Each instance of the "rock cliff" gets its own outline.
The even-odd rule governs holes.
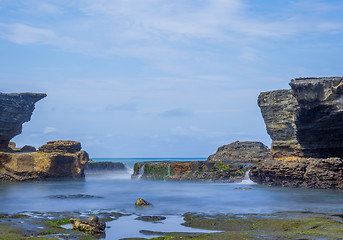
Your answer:
[[[45,97],[46,97],[46,94],[38,93],[14,93],[10,94],[0,93],[0,151],[11,151],[8,147],[9,141],[14,137],[22,132],[22,124],[25,122],[30,121],[32,113],[33,112],[35,103]]]
[[[207,160],[210,161],[229,161],[245,163],[254,163],[258,162],[262,160],[273,159],[269,148],[260,142],[241,141],[237,141],[226,145],[222,146],[218,148],[217,152],[214,154],[209,156]]]
[[[343,98],[343,77],[327,77],[323,78],[298,78],[294,79],[290,82],[291,90],[282,90],[260,93],[258,100],[258,104],[265,122],[268,133],[272,139],[272,152],[274,160],[270,160],[264,161],[254,166],[250,173],[250,178],[255,182],[273,185],[324,188],[336,188],[343,189]]]

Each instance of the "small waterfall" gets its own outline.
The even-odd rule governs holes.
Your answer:
[[[141,179],[144,173],[145,166],[145,162],[144,164],[143,162],[139,169],[139,173],[137,177],[137,179]]]
[[[167,172],[167,177],[169,177],[171,172],[170,169],[170,164],[171,166],[170,162],[168,165]]]
[[[251,180],[249,176],[249,174],[250,170],[246,171],[245,174],[244,179],[238,184],[257,184]]]

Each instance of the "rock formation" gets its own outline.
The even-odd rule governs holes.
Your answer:
[[[46,96],[46,94],[36,93],[16,93],[10,94],[0,93],[0,151],[8,151],[9,140],[22,132],[22,124],[25,122],[30,121],[32,113],[34,109],[34,104]]]
[[[94,234],[103,233],[105,232],[106,227],[106,223],[102,222],[99,222],[99,218],[96,216],[90,216],[89,218],[85,220],[76,218],[70,218],[70,222],[72,223],[73,227],[73,229],[84,232],[94,235]]]
[[[251,180],[261,183],[272,185],[324,188],[336,188],[343,189],[343,159],[343,77],[324,78],[299,78],[295,79],[290,82],[291,90],[281,90],[261,93],[258,99],[258,104],[260,107],[268,132],[272,139],[272,152],[274,160],[264,161],[253,167],[250,173]]]
[[[245,163],[255,163],[261,161],[261,160],[272,159],[272,156],[269,148],[260,142],[253,142],[247,141],[243,142],[238,141],[222,146],[218,148],[217,152],[214,154],[209,156],[207,160],[210,161],[231,161]]]
[[[243,180],[245,176],[245,172],[250,168],[246,164],[232,163],[221,162],[201,161],[193,161],[189,162],[143,162],[135,163],[134,169],[134,173],[131,178],[138,178],[152,180],[163,180],[186,181],[203,181],[226,182],[239,182]]]
[[[0,93],[0,181],[18,181],[39,179],[64,178],[78,178],[84,176],[84,167],[89,159],[88,155],[85,151],[81,151],[81,143],[73,141],[52,141],[40,147],[38,152],[34,147],[26,145],[22,148],[16,148],[16,144],[9,141],[15,136],[21,133],[23,123],[29,121],[33,112],[35,103],[46,96],[46,94],[30,93],[20,93],[8,94]]]
[[[20,181],[27,180],[59,178],[79,178],[84,176],[84,165],[88,162],[89,158],[88,154],[84,151],[70,151],[66,150],[70,144],[75,145],[80,145],[80,142],[66,141],[55,141],[51,148],[51,142],[41,147],[44,151],[40,150],[36,152],[26,153],[16,153],[0,152],[0,181]],[[66,149],[62,152],[60,151],[53,152],[56,147],[60,149]]]

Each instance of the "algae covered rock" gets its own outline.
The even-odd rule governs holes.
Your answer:
[[[208,161],[191,161],[187,162],[145,162],[135,163],[134,169],[134,173],[131,178],[138,178],[148,180],[158,180],[181,181],[202,181],[225,182],[239,182],[243,180],[245,176],[245,172],[249,170],[249,166],[246,164],[235,163],[229,162],[224,162],[216,161],[218,162]]]
[[[244,163],[254,163],[258,162],[262,160],[271,159],[272,157],[271,153],[268,147],[264,145],[264,144],[260,142],[242,141],[237,141],[226,145],[222,146],[218,148],[217,152],[214,154],[209,156],[207,160],[210,161],[232,161]]]
[[[137,200],[135,204],[135,206],[139,207],[144,206],[152,206],[152,204],[141,198],[137,199]]]
[[[70,222],[72,223],[74,229],[80,231],[85,232],[90,234],[105,233],[106,223],[102,222],[99,222],[99,218],[96,216],[90,216],[89,218],[85,220],[76,218],[70,218]]]
[[[69,140],[59,140],[57,141],[50,141],[46,144],[40,147],[38,151],[44,153],[75,153],[80,151],[81,150],[81,146],[80,142],[73,141]]]

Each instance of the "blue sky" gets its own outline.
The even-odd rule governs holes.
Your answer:
[[[38,147],[49,140],[70,139],[79,141],[91,157],[206,157],[215,152],[218,147],[236,140],[246,140],[261,141],[269,146],[271,142],[256,102],[258,94],[262,91],[289,88],[288,84],[291,79],[297,77],[342,76],[343,36],[343,2],[339,0],[324,1],[316,0],[258,0],[200,0],[196,1],[178,0],[73,0],[0,0],[0,92],[44,92],[49,96],[37,103],[31,122],[24,124],[23,133],[13,139],[20,146],[30,144]]]

